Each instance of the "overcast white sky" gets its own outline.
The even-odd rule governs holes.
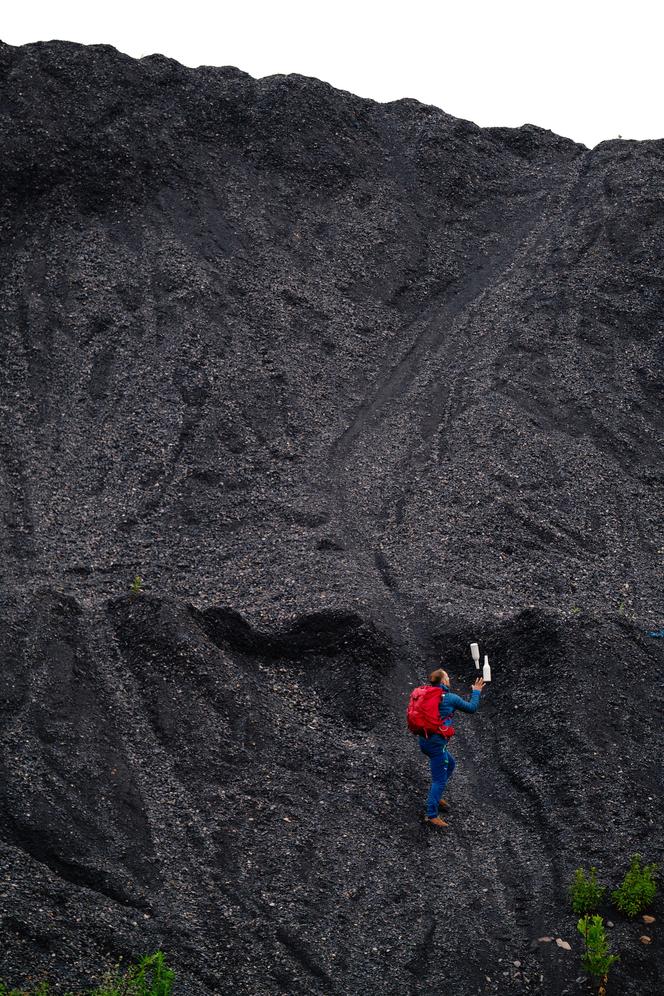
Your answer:
[[[188,65],[234,65],[255,76],[294,72],[323,79],[340,88],[382,101],[411,96],[482,125],[538,124],[591,146],[606,138],[664,138],[663,47],[664,7],[656,0],[558,0],[549,3],[542,0],[405,0],[379,3],[347,0],[233,0],[229,2],[190,0],[113,0],[5,0],[0,18],[0,39],[11,44],[56,38],[88,43],[108,43],[135,57],[160,52]]]

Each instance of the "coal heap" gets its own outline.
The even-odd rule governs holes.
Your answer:
[[[590,150],[535,126],[484,129],[408,98],[382,105],[298,75],[254,79],[234,67],[189,69],[158,55],[135,61],[109,47],[53,42],[0,48],[0,323],[0,978],[17,985],[48,976],[59,992],[96,983],[110,965],[162,947],[184,994],[361,996],[585,993],[576,922],[565,893],[575,867],[596,864],[603,881],[617,885],[633,852],[663,860],[663,641],[647,635],[664,624],[662,585],[664,469],[664,141],[607,141]],[[439,834],[421,824],[428,769],[403,721],[409,690],[443,661],[464,695],[475,675],[467,647],[475,639],[490,656],[494,675],[477,716],[458,717],[449,833]],[[619,962],[611,972],[615,994],[652,996],[664,990],[660,899],[651,928],[601,906]]]

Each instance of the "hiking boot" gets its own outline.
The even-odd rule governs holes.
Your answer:
[[[438,816],[430,818],[425,816],[425,823],[434,826],[438,828],[448,828],[449,824],[447,823]]]
[[[443,799],[441,799],[439,803],[439,807],[445,809],[449,809],[449,803],[447,802]]]

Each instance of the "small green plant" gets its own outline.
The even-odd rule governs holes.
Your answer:
[[[617,610],[620,616],[628,619],[633,622],[636,617],[634,610],[634,601],[632,595],[631,584],[628,582],[622,586],[620,600],[618,601]]]
[[[570,612],[571,610],[572,615],[576,616],[580,614],[581,613],[581,609],[579,606],[575,605],[573,606],[572,606]]]
[[[143,958],[135,968],[130,969],[128,975],[133,988],[126,991],[137,996],[170,996],[175,978],[174,972],[166,966],[163,953],[159,951],[154,954]]]
[[[631,859],[630,867],[626,873],[621,884],[612,894],[612,898],[617,908],[628,916],[633,917],[642,912],[651,904],[655,897],[657,889],[655,876],[659,866],[654,863],[649,865],[641,866],[641,854],[634,854]]]
[[[153,954],[144,957],[135,965],[129,966],[123,975],[119,969],[106,976],[100,987],[86,991],[87,996],[171,996],[175,977],[174,972],[166,965],[163,953],[158,951]],[[32,994],[26,990],[13,989],[9,990],[4,983],[0,983],[0,996],[49,996],[49,987],[47,982],[43,982]],[[75,996],[72,992],[64,996]]]
[[[592,865],[588,877],[583,868],[576,868],[573,880],[569,888],[572,910],[579,915],[590,913],[597,909],[606,891],[606,887],[597,882],[597,869]]]
[[[607,976],[612,965],[618,960],[620,956],[610,953],[609,947],[604,926],[603,919],[599,914],[583,916],[577,923],[577,928],[584,940],[584,952],[582,960],[585,970],[597,980],[600,992],[605,992]]]
[[[143,592],[143,579],[138,575],[136,575],[130,587],[130,591],[133,596],[137,596]]]

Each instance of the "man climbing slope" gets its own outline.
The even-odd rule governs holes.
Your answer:
[[[485,683],[481,677],[473,683],[470,702],[451,692],[449,675],[442,669],[436,669],[429,676],[430,685],[415,689],[411,695],[407,716],[408,725],[412,732],[419,733],[419,747],[429,758],[431,770],[431,785],[427,801],[425,822],[440,828],[449,826],[439,815],[439,805],[447,806],[442,797],[447,783],[457,765],[447,746],[448,740],[454,733],[452,719],[456,709],[470,713],[476,712],[479,706],[481,693]]]

